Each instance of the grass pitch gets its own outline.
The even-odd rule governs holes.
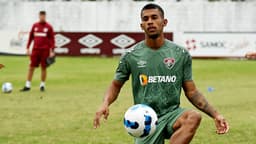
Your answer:
[[[36,71],[32,85],[32,91],[27,93],[20,93],[18,89],[23,88],[26,76],[28,61],[28,57],[0,56],[0,62],[6,65],[5,69],[0,70],[0,83],[10,81],[14,86],[14,91],[10,94],[6,94],[0,93],[0,144],[131,144],[134,140],[124,130],[122,122],[123,115],[127,108],[132,105],[132,96],[130,82],[127,82],[118,99],[111,107],[109,120],[103,123],[99,129],[93,129],[92,122],[96,110],[101,103],[104,92],[112,79],[118,62],[118,58],[109,58],[81,57],[77,58],[63,57],[58,57],[56,64],[48,69],[49,73],[45,94],[39,91],[40,75],[39,69]],[[207,98],[228,120],[231,127],[230,132],[226,135],[216,135],[213,120],[203,114],[203,119],[192,144],[252,144],[256,143],[256,118],[255,109],[256,99],[255,95],[256,87],[256,61],[249,61],[209,60],[193,60],[193,65],[194,79],[199,89],[204,93]],[[182,96],[182,107],[195,108]],[[215,89],[211,92],[206,91],[209,86]]]

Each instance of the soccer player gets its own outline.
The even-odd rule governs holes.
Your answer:
[[[228,122],[225,119],[206,99],[198,90],[192,78],[192,59],[188,51],[181,47],[164,38],[163,30],[168,21],[165,19],[163,9],[159,6],[155,4],[148,4],[141,9],[141,27],[145,33],[145,40],[137,44],[134,49],[122,56],[116,71],[115,77],[107,91],[103,102],[97,111],[94,120],[94,126],[95,128],[99,127],[101,117],[107,118],[109,114],[109,107],[117,98],[120,91],[124,84],[129,78],[131,74],[134,104],[146,104],[152,107],[157,113],[159,120],[156,132],[152,135],[143,139],[135,138],[135,144],[164,144],[164,139],[169,139],[171,144],[189,144],[196,132],[201,120],[201,115],[197,111],[185,109],[180,107],[180,101],[181,89],[183,88],[185,94],[189,101],[197,108],[211,117],[215,124],[217,134],[224,134],[228,132],[229,128]]]
[[[40,91],[45,91],[45,84],[47,73],[47,66],[46,61],[48,57],[52,57],[55,55],[54,52],[55,43],[54,36],[54,32],[52,26],[48,23],[46,21],[46,12],[44,11],[40,11],[39,14],[39,22],[38,22],[33,25],[29,35],[29,39],[27,45],[27,53],[30,57],[30,66],[28,71],[27,80],[23,89],[21,89],[22,92],[29,91],[31,88],[31,82],[35,68],[39,66],[40,64],[41,68],[41,76]],[[32,53],[30,50],[30,45],[33,40],[34,42]]]

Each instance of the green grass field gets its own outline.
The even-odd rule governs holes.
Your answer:
[[[103,95],[106,89],[113,77],[115,68],[118,62],[118,58],[106,58],[84,57],[75,58],[59,57],[56,64],[49,69],[49,75],[47,85],[47,91],[44,93],[39,92],[40,73],[38,68],[35,74],[31,92],[27,93],[20,93],[19,89],[23,87],[25,80],[28,62],[28,57],[0,56],[0,62],[6,65],[5,69],[0,70],[0,83],[8,81],[14,84],[14,91],[10,94],[6,94],[0,93],[0,144],[131,144],[134,140],[124,130],[122,122],[123,115],[127,108],[132,105],[132,98],[130,82],[127,82],[120,95],[118,100],[111,106],[110,116],[108,121],[103,123],[99,129],[93,129],[92,122],[96,110],[101,103]],[[230,123],[230,132],[226,135],[216,135],[213,120],[203,114],[203,119],[200,128],[191,144],[252,144],[256,143],[256,116],[255,111],[256,99],[255,95],[256,87],[256,61],[204,60],[194,60],[193,65],[194,79],[200,89],[206,96],[209,101],[227,118]],[[182,96],[182,106],[194,109],[184,96]],[[210,86],[214,88],[214,92],[208,92],[206,88]]]

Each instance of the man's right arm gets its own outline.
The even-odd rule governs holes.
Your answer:
[[[33,24],[31,31],[30,31],[28,40],[27,45],[27,53],[26,51],[27,55],[30,55],[30,49],[29,51],[30,45],[34,37],[34,26]]]
[[[106,93],[102,104],[95,114],[94,123],[93,121],[94,128],[95,128],[99,127],[101,118],[103,115],[106,120],[109,114],[109,107],[117,98],[122,87],[127,80],[128,80],[131,73],[131,69],[127,59],[127,53],[121,57],[120,61],[116,70],[114,79],[108,89]]]
[[[106,93],[102,104],[96,113],[95,116],[93,126],[94,124],[94,128],[96,128],[100,126],[100,120],[103,115],[106,121],[109,114],[109,107],[117,98],[121,89],[124,84],[124,82],[121,82],[117,80],[113,80]]]

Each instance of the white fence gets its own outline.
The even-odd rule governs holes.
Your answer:
[[[174,32],[174,41],[188,48],[192,45],[197,48],[190,49],[192,56],[205,57],[242,57],[247,51],[256,51],[256,2],[216,2],[212,3],[208,2],[178,2],[159,0],[158,3],[164,8],[166,17],[170,21],[165,30],[169,32]],[[8,1],[0,2],[0,52],[9,53],[24,53],[24,48],[15,47],[11,49],[10,45],[14,44],[21,45],[27,43],[20,35],[29,31],[33,23],[38,20],[38,12],[41,10],[46,10],[48,14],[48,20],[53,26],[55,31],[88,32],[137,32],[141,31],[140,26],[140,9],[148,2],[136,2],[124,0],[109,2],[105,1],[99,2],[18,2],[20,1],[12,2]]]
[[[16,2],[8,2],[10,1],[0,2],[0,30],[28,30],[35,21],[37,21],[38,11],[41,10],[46,10],[48,13],[48,19],[57,31],[140,31],[139,22],[140,24],[140,10],[147,2],[136,2],[123,0],[119,1],[108,2],[104,1],[100,2]],[[223,31],[227,32],[234,31],[256,31],[256,2],[187,2],[159,1],[159,3],[165,10],[169,23],[166,29],[168,31],[180,32],[187,31]]]

